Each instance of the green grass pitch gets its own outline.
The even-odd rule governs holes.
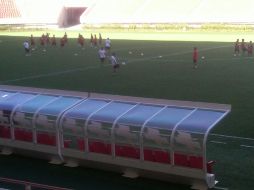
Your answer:
[[[208,145],[208,157],[217,161],[215,168],[217,178],[220,182],[218,186],[236,190],[245,190],[250,189],[254,186],[253,173],[254,161],[254,139],[254,132],[253,128],[254,118],[254,101],[253,97],[254,91],[254,61],[253,56],[233,56],[233,44],[236,39],[244,38],[248,42],[254,34],[214,33],[157,33],[153,34],[149,33],[136,34],[132,33],[102,33],[103,38],[110,37],[112,41],[112,49],[122,61],[127,63],[121,66],[119,72],[113,75],[110,63],[100,64],[97,54],[98,49],[90,48],[89,41],[90,32],[85,33],[86,45],[82,50],[77,44],[78,32],[68,32],[70,42],[64,47],[47,47],[44,53],[37,40],[37,48],[33,51],[31,56],[26,56],[22,44],[32,33],[26,33],[0,33],[0,50],[1,54],[0,73],[0,84],[71,90],[146,97],[169,99],[220,103],[232,105],[232,111],[216,128],[212,133],[249,138],[251,139],[232,138],[210,135]],[[142,187],[167,189],[172,185],[156,182],[150,182],[144,179],[137,182],[119,180],[119,186],[126,185],[125,189],[138,189]],[[204,55],[205,59],[199,59],[198,68],[193,70],[192,57],[192,49],[197,46],[200,58]],[[10,172],[14,170],[12,166],[2,174],[15,178],[14,174]],[[79,182],[72,178],[75,188],[79,190],[83,182]],[[47,181],[40,174],[34,180],[42,183]],[[88,175],[85,170],[79,169],[77,176]],[[99,173],[97,177],[102,181],[111,179],[100,177],[106,173]],[[56,33],[57,37],[61,36],[64,32],[59,32],[52,31],[51,34]],[[56,177],[56,185],[60,185],[61,178]],[[116,187],[106,182],[109,190]],[[60,168],[60,172],[76,172]],[[2,163],[12,162],[1,157]],[[68,178],[67,174],[63,173],[63,179]],[[179,189],[183,187],[176,188],[173,184],[171,189]],[[35,37],[43,33],[36,32]],[[110,174],[112,178],[117,178],[114,174]],[[52,166],[45,166],[50,170]]]

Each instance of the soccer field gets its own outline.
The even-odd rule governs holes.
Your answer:
[[[97,54],[98,49],[91,48],[89,42],[90,32],[85,33],[86,45],[84,49],[80,48],[77,43],[78,32],[68,32],[69,38],[68,44],[64,47],[46,47],[46,51],[42,51],[37,40],[37,47],[30,56],[26,56],[22,44],[32,33],[0,33],[0,50],[1,54],[0,79],[0,84],[83,91],[156,98],[220,103],[232,105],[232,111],[216,128],[209,137],[208,152],[208,157],[217,161],[215,172],[219,181],[218,187],[227,189],[244,190],[254,188],[254,174],[253,170],[254,162],[254,132],[253,128],[254,118],[254,102],[253,98],[254,90],[254,82],[253,78],[254,68],[254,61],[253,56],[233,56],[233,42],[238,38],[244,38],[247,43],[254,35],[250,33],[240,35],[223,33],[169,33],[156,34],[146,33],[141,34],[113,33],[102,34],[103,38],[110,37],[112,41],[112,51],[116,53],[120,60],[126,64],[121,66],[119,72],[113,75],[110,63],[101,64]],[[199,56],[205,58],[199,60],[197,69],[193,69],[192,58],[193,47],[198,47]],[[141,180],[136,183],[131,182],[125,189],[137,189],[149,186],[147,180]],[[160,184],[161,189],[166,189],[167,185],[155,182],[153,183]],[[65,33],[57,31],[55,35],[60,36]],[[35,37],[43,32],[35,32]],[[12,174],[5,172],[9,176],[15,178]],[[123,180],[121,184],[130,182]],[[115,185],[107,189],[117,188]],[[77,174],[82,176],[82,170]],[[97,175],[105,175],[104,172]],[[30,179],[39,180],[35,177]]]

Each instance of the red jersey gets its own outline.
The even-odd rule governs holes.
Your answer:
[[[54,35],[51,40],[51,44],[52,46],[56,46],[56,39]]]
[[[195,48],[193,52],[193,61],[196,62],[197,62],[198,58],[198,52],[196,48]]]
[[[31,36],[30,38],[31,46],[34,46],[35,45],[35,41],[32,35]]]
[[[63,36],[63,38],[61,38],[60,43],[60,44],[62,48],[65,44],[66,40]]]

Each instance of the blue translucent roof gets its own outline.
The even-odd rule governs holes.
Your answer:
[[[205,133],[208,129],[210,127],[222,118],[225,113],[226,112],[221,111],[199,109],[198,109],[194,112],[180,124],[177,128],[177,130],[186,131],[193,133]]]
[[[0,102],[3,101],[7,100],[7,99],[15,94],[15,92],[1,91],[0,92]]]
[[[130,108],[134,107],[135,104],[119,102],[111,102],[110,104],[105,107],[94,114],[91,118],[91,120],[96,120],[108,122],[114,122],[117,118],[119,116],[130,109]]]
[[[185,117],[193,111],[195,109],[183,108],[171,107],[167,107],[167,108],[163,110],[156,115],[147,122],[146,127],[151,127],[165,129],[172,130],[178,122],[179,122]]]
[[[1,109],[11,110],[18,105],[23,103],[36,96],[33,94],[28,94],[16,93],[18,94],[14,94],[14,95],[9,97],[6,101],[1,103],[0,105]]]
[[[80,104],[79,104],[73,108],[66,112],[65,116],[67,117],[76,118],[84,119],[84,120],[88,118],[91,114],[100,108],[101,108],[106,105],[110,101],[104,100],[88,99],[86,100]]]
[[[118,122],[119,123],[125,124],[142,125],[148,119],[159,111],[164,107],[162,106],[144,105],[141,104],[141,105],[136,106],[135,108],[131,110],[120,118]]]
[[[39,112],[39,114],[52,115],[56,116],[63,111],[71,106],[73,106],[80,101],[81,101],[81,98],[69,97],[59,97],[59,98],[48,104],[42,108]]]
[[[188,108],[183,106],[185,102],[181,102],[180,106],[173,106],[167,103],[170,101],[160,101],[166,103],[161,106],[150,103],[154,100],[149,101],[150,105],[143,102],[147,102],[140,97],[140,104],[135,103],[137,99],[127,98],[128,102],[124,102],[125,98],[123,96],[121,100],[107,99],[98,99],[90,93],[90,98],[79,98],[75,96],[61,96],[58,94],[46,94],[34,93],[32,89],[31,92],[14,91],[12,86],[10,91],[6,90],[0,90],[0,110],[12,111],[14,106],[18,112],[33,113],[39,111],[39,114],[57,116],[64,111],[66,111],[64,116],[72,118],[82,119],[86,120],[90,116],[91,116],[90,120],[96,121],[113,123],[117,120],[117,124],[129,126],[132,125],[142,128],[145,123],[145,127],[173,130],[173,131],[177,132],[173,134],[181,134],[181,137],[187,134],[195,133],[195,135],[201,134],[205,134],[207,135],[211,128],[218,122],[230,111],[231,107],[227,105],[212,105],[204,103],[192,104],[196,106],[191,107],[189,102]],[[108,96],[113,98],[115,96]]]
[[[34,113],[40,108],[43,106],[44,106],[57,98],[57,96],[45,95],[39,95],[25,103],[18,108],[18,111],[30,113]]]

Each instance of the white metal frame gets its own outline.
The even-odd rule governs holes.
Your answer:
[[[15,139],[14,138],[14,127],[13,118],[14,114],[18,108],[29,101],[38,96],[38,94],[36,95],[35,93],[35,95],[24,102],[16,105],[13,109],[10,116],[10,124],[11,134],[11,138],[14,142]],[[19,94],[21,93],[16,93]],[[29,93],[32,94],[34,93]],[[33,129],[32,130],[33,132]]]
[[[84,132],[85,148],[85,152],[87,153],[89,152],[89,148],[88,135],[88,130],[87,132],[88,128],[88,124],[91,118],[91,117],[104,108],[113,102],[113,100],[109,100],[109,102],[104,105],[93,112],[87,117],[84,127]]]
[[[144,144],[144,138],[143,140],[144,136],[143,135],[146,124],[157,115],[167,108],[169,106],[164,106],[164,107],[154,114],[144,122],[141,128],[140,133],[140,160],[144,161],[144,153],[143,151],[144,147],[143,142]]]
[[[136,103],[135,105],[124,112],[118,116],[115,120],[112,125],[111,134],[111,145],[112,153],[112,157],[113,157],[117,156],[115,154],[115,135],[114,131],[115,133],[115,128],[117,123],[121,117],[122,117],[130,111],[139,105],[140,105],[140,103]]]
[[[171,165],[175,165],[174,162],[174,141],[175,133],[177,129],[178,126],[185,120],[191,116],[194,112],[198,110],[198,108],[193,109],[189,114],[188,114],[184,117],[177,123],[175,125],[172,131],[170,138],[170,147],[171,151],[170,156],[172,160]]]

